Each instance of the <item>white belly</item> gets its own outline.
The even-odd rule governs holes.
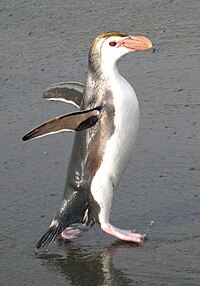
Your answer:
[[[134,91],[127,81],[123,78],[111,85],[113,87],[112,90],[114,96],[115,116],[114,125],[115,123],[115,128],[114,133],[109,140],[106,145],[103,161],[97,173],[101,174],[105,177],[111,178],[115,186],[117,186],[131,156],[133,149],[134,142],[135,142],[139,124],[139,108],[137,99],[136,95]]]
[[[120,179],[123,174],[126,167],[131,156],[133,150],[133,146],[135,142],[139,125],[139,108],[138,103],[135,92],[125,79],[121,80],[119,87],[116,83],[114,93],[115,115],[115,131],[111,139],[108,143],[106,147],[105,156],[105,163],[104,167],[109,165],[108,173],[112,176],[115,186],[118,185]]]
[[[95,200],[100,204],[101,210],[100,216],[99,216],[101,224],[105,224],[108,222],[112,199],[113,187],[117,186],[124,172],[132,153],[134,142],[135,142],[139,124],[139,107],[135,92],[126,80],[122,76],[119,80],[110,83],[114,97],[115,115],[115,121],[114,119],[115,128],[114,132],[110,139],[107,142],[102,162],[92,181],[91,188],[91,192]]]

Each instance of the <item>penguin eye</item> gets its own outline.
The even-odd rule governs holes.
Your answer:
[[[113,47],[114,46],[117,44],[115,41],[111,41],[110,43],[109,41],[109,45]]]

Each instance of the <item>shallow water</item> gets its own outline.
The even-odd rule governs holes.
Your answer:
[[[1,249],[1,285],[177,285],[199,285],[200,269],[200,211],[199,142],[200,138],[199,125],[200,116],[199,81],[200,67],[199,38],[200,20],[199,16],[200,2],[195,0],[119,1],[41,1],[26,1],[3,0],[0,7],[1,21],[0,47],[2,60],[0,105],[1,117],[1,231],[0,235]],[[121,72],[133,86],[138,96],[141,112],[140,128],[134,154],[119,188],[114,197],[111,219],[114,224],[123,227],[145,230],[152,219],[156,223],[149,235],[149,239],[140,247],[127,243],[120,242],[100,232],[98,226],[84,230],[78,238],[68,243],[55,242],[49,249],[48,253],[34,254],[34,245],[46,229],[60,201],[64,187],[67,162],[70,155],[73,134],[63,134],[25,143],[20,140],[27,131],[46,120],[73,109],[63,103],[45,102],[40,95],[48,85],[61,81],[77,81],[84,82],[87,70],[87,52],[92,41],[99,33],[113,30],[146,35],[154,42],[155,52],[136,53],[127,56],[119,63]]]

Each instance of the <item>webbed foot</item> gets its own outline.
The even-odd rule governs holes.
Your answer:
[[[81,231],[79,229],[75,229],[72,227],[68,227],[61,233],[60,237],[63,239],[70,240],[77,237],[77,236]]]
[[[102,227],[102,230],[108,234],[109,234],[121,240],[126,241],[132,242],[140,244],[140,243],[144,242],[146,235],[147,234],[141,234],[131,230],[126,230],[117,228],[110,224],[108,226],[104,227]]]

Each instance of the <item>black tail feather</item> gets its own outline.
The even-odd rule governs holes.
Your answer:
[[[45,233],[37,243],[35,246],[36,250],[38,250],[38,249],[47,247],[50,243],[52,243],[55,238],[62,232],[62,228],[59,224],[55,224],[55,225],[50,226],[46,233]]]
[[[52,221],[52,222],[47,231],[40,239],[35,246],[36,250],[41,248],[45,248],[57,238],[62,232],[64,230],[69,226],[75,223],[83,223],[86,225],[92,225],[98,221],[98,217],[96,209],[96,206],[94,207],[93,203],[89,200],[85,194],[85,190],[82,190],[82,192],[80,191],[76,194],[73,190],[71,195],[70,195],[68,200],[64,199],[61,204],[59,210]]]

